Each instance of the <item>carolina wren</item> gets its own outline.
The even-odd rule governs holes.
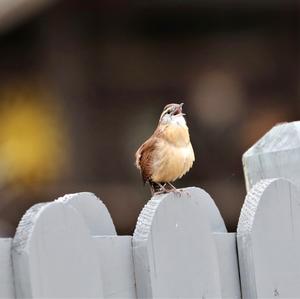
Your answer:
[[[195,159],[194,152],[190,141],[189,132],[182,110],[183,103],[179,104],[172,103],[165,106],[159,120],[158,125],[152,136],[141,145],[135,154],[136,160],[136,167],[140,170],[144,183],[148,182],[149,183],[152,195],[157,192],[162,193],[177,190],[171,183],[177,179],[180,178],[189,171]],[[170,186],[167,190],[166,186]]]

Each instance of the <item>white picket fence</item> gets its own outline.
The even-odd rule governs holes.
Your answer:
[[[26,212],[19,224],[15,238],[0,238],[0,298],[230,298],[234,299],[241,298],[253,299],[260,298],[300,298],[300,196],[297,186],[300,182],[300,121],[276,126],[244,154],[243,160],[248,192],[242,210],[236,234],[227,232],[222,218],[212,198],[201,188],[186,188],[179,194],[172,193],[153,197],[146,205],[139,216],[135,231],[133,236],[118,236],[108,211],[104,205],[94,194],[86,192],[66,195],[52,202],[35,205]]]

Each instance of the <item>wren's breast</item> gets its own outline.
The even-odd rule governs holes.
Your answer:
[[[181,177],[191,168],[194,161],[194,153],[190,142],[187,146],[177,147],[167,143],[162,146],[160,146],[157,150],[156,158],[153,162],[152,169],[152,177],[151,179],[155,182],[172,182]]]
[[[164,138],[161,138],[156,148],[155,153],[153,157],[152,174],[151,179],[155,182],[171,182],[181,177],[191,168],[194,161],[194,154],[192,146],[190,142],[187,126],[184,127],[174,128],[170,128],[164,131]]]
[[[189,132],[188,128],[185,124],[183,125],[173,124],[167,126],[163,129],[162,138],[167,141],[171,144],[178,147],[183,147],[189,144],[190,142]]]

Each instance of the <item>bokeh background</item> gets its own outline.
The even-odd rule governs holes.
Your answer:
[[[138,214],[150,196],[148,186],[144,187],[138,171],[134,167],[134,154],[139,145],[153,133],[163,106],[171,102],[183,102],[197,161],[190,173],[175,184],[179,187],[195,185],[204,188],[214,198],[230,231],[235,231],[240,209],[244,200],[245,190],[241,158],[243,153],[277,122],[298,120],[300,115],[299,86],[299,1],[255,0],[238,1],[228,0],[211,1],[207,0],[95,1],[2,0],[0,7],[0,236],[12,235],[22,215],[33,203],[52,200],[66,193],[89,191],[96,193],[105,203],[120,234],[132,234]]]

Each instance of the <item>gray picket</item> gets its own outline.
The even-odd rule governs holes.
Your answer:
[[[135,280],[134,271],[132,251],[132,236],[99,236],[93,238],[100,258],[100,266],[102,274],[103,288],[103,292],[104,298],[136,298]]]
[[[275,178],[285,178],[289,179],[300,186],[300,121],[294,121],[296,122],[284,123],[275,126],[249,149],[243,154],[243,162],[247,191],[248,191],[258,182],[262,179]]]
[[[237,235],[242,292],[244,299],[269,298],[279,297],[282,298],[300,298],[300,194],[298,188],[286,179],[267,179],[261,181],[254,186],[248,194],[242,209],[237,231]]]
[[[106,207],[101,200],[97,198],[95,194],[88,192],[79,192],[81,193],[67,194],[62,197],[58,198],[57,201],[71,206],[77,210],[83,218],[87,226],[89,227],[91,235],[97,236],[104,235],[116,235],[116,230],[111,217]]]
[[[237,254],[236,241],[236,233],[213,233],[216,244],[218,259],[219,270],[221,281],[221,288],[222,298],[226,298],[235,299],[241,298],[240,282],[239,273]]]
[[[15,278],[17,298],[102,298],[103,294],[101,273],[97,263],[98,257],[96,253],[95,247],[88,228],[77,211],[72,207],[56,201],[44,204],[38,204],[29,209],[23,217],[18,227],[13,243],[13,262]]]
[[[12,239],[10,238],[0,238],[0,298],[7,299],[11,299],[15,298],[14,282],[12,268],[11,251],[11,247]]]
[[[187,188],[178,193],[172,193],[154,196],[146,205],[139,216],[133,239],[133,251],[136,277],[137,293],[139,298],[159,298],[163,297],[174,298],[226,298],[222,293],[222,274],[220,270],[218,252],[213,234],[214,230],[223,234],[226,230],[224,223],[214,203],[208,194],[199,188]],[[225,291],[230,298],[234,298],[240,292],[230,285]],[[221,265],[232,266],[236,267],[236,263],[225,262]],[[237,273],[238,269],[227,269],[229,273]],[[238,280],[233,283],[238,284]],[[230,284],[232,281],[227,280]]]
[[[88,227],[93,238],[94,243],[98,260],[95,262],[101,271],[103,292],[103,298],[136,298],[133,261],[132,254],[132,247],[131,236],[117,236],[115,228],[110,215],[105,205],[93,193],[85,192],[79,192],[81,193],[69,194],[61,197],[56,201],[72,207],[82,216],[82,217]]]

